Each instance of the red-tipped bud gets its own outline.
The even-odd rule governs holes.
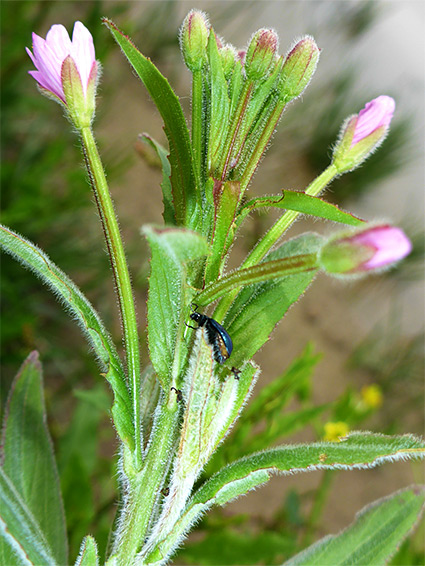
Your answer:
[[[385,138],[389,130],[389,126],[395,109],[395,101],[389,96],[382,95],[367,103],[363,109],[356,115],[349,117],[345,122],[342,127],[339,141],[334,151],[333,162],[340,173],[345,172],[353,169],[363,162],[382,142]]]
[[[413,245],[401,229],[390,225],[378,225],[364,228],[353,233],[340,235],[330,239],[321,249],[318,260],[322,269],[331,274],[359,274],[388,267],[402,259],[410,253]]]
[[[278,36],[272,29],[259,29],[253,36],[247,50],[245,60],[245,65],[246,75],[248,79],[253,81],[265,78],[272,72],[276,63],[276,55],[278,47]]]
[[[180,34],[180,45],[185,63],[192,72],[201,70],[207,59],[207,46],[209,31],[210,27],[206,16],[202,11],[196,10],[191,10],[183,22]]]
[[[315,71],[319,57],[320,51],[312,37],[306,35],[302,40],[298,41],[288,54],[284,62],[280,78],[280,89],[282,99],[287,102],[301,95],[304,90],[310,81]]]

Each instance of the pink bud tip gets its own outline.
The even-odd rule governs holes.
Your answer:
[[[374,253],[371,258],[360,266],[360,271],[367,271],[373,269],[384,267],[400,260],[407,256],[412,251],[412,244],[403,231],[399,228],[388,225],[383,225],[370,228],[347,239],[353,244],[357,244],[374,249]]]
[[[72,57],[79,73],[84,94],[86,96],[89,82],[92,78],[91,73],[95,60],[95,53],[92,35],[82,23],[77,21],[74,25],[72,41],[63,25],[53,25],[48,32],[45,40],[33,32],[33,54],[27,47],[27,52],[37,70],[28,73],[35,78],[41,87],[55,95],[65,102],[65,96],[62,84],[61,71],[63,62],[68,56]]]
[[[351,145],[351,147],[381,127],[387,129],[392,119],[395,108],[395,103],[394,99],[388,96],[382,95],[366,104],[364,108],[359,112]]]

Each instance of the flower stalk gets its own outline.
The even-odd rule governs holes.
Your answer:
[[[137,470],[141,465],[142,460],[141,455],[140,422],[140,406],[139,402],[140,392],[140,360],[139,341],[134,301],[129,272],[119,228],[112,201],[101,161],[92,131],[89,127],[85,127],[80,132],[86,164],[99,212],[110,258],[117,292],[123,329],[129,385],[132,395],[135,442],[134,451],[134,464]]]

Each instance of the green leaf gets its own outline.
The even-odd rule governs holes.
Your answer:
[[[231,363],[237,367],[254,355],[268,339],[276,324],[280,321],[292,304],[296,302],[314,279],[317,271],[309,271],[294,274],[244,287],[239,293],[222,323],[232,338],[234,347],[231,357]],[[315,254],[321,245],[322,237],[311,232],[286,242],[276,250],[266,256],[265,261],[273,261],[303,254]]]
[[[166,388],[172,375],[176,378],[179,377],[185,359],[186,349],[182,347],[182,338],[187,310],[195,292],[187,284],[187,263],[200,258],[208,253],[208,246],[206,241],[201,235],[187,230],[175,228],[157,228],[146,226],[142,229],[151,247],[151,272],[149,282],[148,313],[148,335],[151,360],[161,385]]]
[[[347,528],[338,534],[325,537],[288,561],[287,566],[314,566],[339,566],[353,564],[381,565],[386,564],[395,553],[402,542],[414,527],[423,513],[425,505],[425,486],[413,486],[399,491],[391,495],[378,500],[364,508],[356,517],[355,521]]]
[[[283,278],[296,273],[303,273],[311,271],[317,271],[318,265],[316,253],[295,255],[288,258],[284,258],[271,261],[265,261],[252,267],[237,270],[211,284],[197,296],[197,302],[203,305],[210,303],[222,297],[233,289],[250,285],[257,283],[266,282],[279,278]]]
[[[168,225],[176,225],[176,220],[172,192],[172,188],[170,179],[171,173],[171,166],[167,154],[168,153],[166,149],[149,135],[145,133],[140,138],[151,146],[155,151],[160,161],[163,175],[161,186],[163,198],[164,209],[163,213],[164,223]]]
[[[67,544],[64,512],[58,474],[51,440],[47,427],[42,385],[42,373],[37,352],[32,352],[21,368],[13,383],[7,405],[3,430],[1,458],[3,474],[8,478],[4,484],[7,503],[4,509],[6,513],[4,517],[7,529],[16,539],[22,547],[28,550],[37,539],[43,538],[45,542],[42,548],[53,555],[56,563],[67,564]],[[20,515],[25,518],[22,528],[18,527]],[[32,536],[28,540],[27,535],[31,532]],[[12,524],[8,523],[8,519],[12,519]],[[38,542],[34,549],[39,548]]]
[[[0,563],[5,565],[14,564],[32,565],[47,564],[52,565],[59,564],[53,554],[37,521],[23,500],[10,479],[0,466]]]
[[[24,266],[34,272],[53,292],[58,299],[77,321],[96,356],[107,379],[113,390],[115,399],[112,411],[116,428],[122,440],[131,445],[133,441],[132,406],[121,361],[110,336],[98,314],[86,297],[64,272],[59,269],[40,248],[28,240],[4,226],[0,225],[0,244],[2,248]]]
[[[207,263],[205,273],[205,282],[208,283],[216,280],[222,270],[225,251],[233,240],[233,225],[240,194],[240,182],[227,181],[223,186],[221,182],[215,183],[213,191],[214,203],[214,226],[212,234],[211,249],[211,253],[207,259]]]
[[[200,192],[197,191],[189,133],[182,109],[178,98],[172,89],[168,81],[159,71],[154,64],[137,49],[128,37],[123,34],[111,21],[104,19],[103,20],[137,74],[144,84],[163,119],[165,132],[169,143],[170,154],[169,159],[171,167],[171,183],[177,224],[188,226],[195,225],[193,215],[200,204]]]
[[[316,470],[358,469],[372,468],[385,462],[425,457],[425,441],[412,435],[388,436],[363,432],[353,432],[340,442],[323,442],[283,446],[248,456],[225,467],[199,488],[188,502],[184,511],[175,525],[171,535],[159,541],[145,562],[152,563],[161,556],[165,557],[170,556],[181,539],[196,519],[213,505],[222,505],[231,500],[268,481],[272,473],[279,473],[291,474]]]
[[[98,566],[99,562],[98,557],[97,547],[95,539],[91,536],[86,536],[83,541],[81,546],[80,553],[74,566]]]
[[[311,215],[333,221],[355,226],[362,225],[364,221],[350,213],[344,212],[335,205],[327,202],[320,198],[308,195],[303,192],[299,192],[287,190],[282,190],[282,195],[275,195],[255,198],[245,203],[241,210],[240,215],[237,220],[238,226],[252,210],[264,207],[272,207],[296,211],[304,214]]]

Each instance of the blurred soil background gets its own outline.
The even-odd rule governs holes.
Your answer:
[[[103,74],[99,89],[95,131],[126,244],[135,289],[145,362],[147,358],[145,317],[149,260],[147,247],[140,234],[141,224],[162,222],[161,173],[148,149],[137,140],[143,131],[165,144],[160,117],[100,20],[103,15],[113,19],[168,78],[189,116],[190,75],[179,56],[177,33],[184,16],[193,6],[205,11],[218,34],[241,49],[258,27],[272,27],[279,33],[281,54],[287,52],[296,38],[310,33],[322,50],[316,75],[303,97],[289,105],[250,189],[251,195],[276,194],[283,188],[302,190],[329,163],[330,149],[345,117],[360,110],[366,102],[383,93],[395,97],[397,108],[390,135],[374,156],[356,172],[344,176],[329,187],[326,198],[365,219],[389,219],[403,227],[416,245],[413,254],[393,271],[361,281],[343,282],[320,276],[302,299],[287,315],[255,360],[263,370],[256,391],[282,373],[310,341],[323,356],[314,371],[309,394],[314,405],[359,398],[362,387],[376,383],[382,392],[382,405],[371,412],[358,428],[389,433],[423,433],[424,323],[423,233],[424,203],[424,41],[425,5],[420,2],[295,1],[277,2],[191,2],[173,1],[145,2],[1,1],[2,222],[38,244],[88,295],[119,343],[120,331],[109,265],[91,193],[83,169],[77,140],[62,116],[62,109],[37,93],[34,81],[26,73],[33,67],[23,47],[30,47],[32,30],[44,37],[52,24],[63,23],[69,31],[78,18],[92,31]],[[95,534],[104,550],[116,500],[115,472],[111,473],[111,457],[117,450],[107,414],[111,398],[79,331],[42,284],[10,258],[2,256],[2,406],[12,378],[31,349],[39,350],[44,368],[49,424],[57,447],[73,553],[86,532]],[[264,487],[212,514],[191,539],[194,545],[203,540],[202,529],[217,533],[216,546],[224,529],[234,534],[232,545],[245,544],[259,532],[294,535],[307,523],[313,507],[323,512],[306,539],[335,532],[352,522],[356,512],[369,502],[425,478],[421,466],[401,462],[367,471],[276,477]],[[274,212],[253,216],[232,251],[229,268],[237,267],[255,241],[277,217]],[[311,441],[323,437],[326,414],[313,425],[293,433],[285,442]],[[288,237],[310,229],[326,234],[339,227],[305,219],[297,222]],[[407,554],[411,563],[418,563],[425,530],[421,527]],[[175,563],[196,563],[194,555],[183,553]],[[252,555],[250,563],[269,563]],[[283,543],[271,536],[268,545]]]

